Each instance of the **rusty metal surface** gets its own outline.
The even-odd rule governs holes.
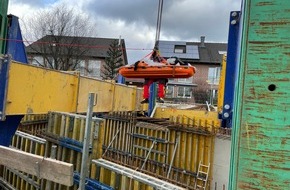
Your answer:
[[[234,129],[232,149],[230,189],[290,189],[290,98],[290,37],[289,33],[290,29],[290,4],[288,0],[272,0],[268,1],[260,0],[245,0],[243,8],[243,31],[241,44],[239,74],[235,107]]]

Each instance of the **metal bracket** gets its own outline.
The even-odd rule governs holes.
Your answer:
[[[10,61],[10,57],[7,55],[3,55],[5,56],[0,57],[0,79],[1,83],[0,90],[0,121],[4,121],[6,119],[5,114],[7,99],[7,95],[8,79],[9,71]]]

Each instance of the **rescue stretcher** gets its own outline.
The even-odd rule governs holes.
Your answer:
[[[153,78],[151,79],[158,78],[188,78],[194,75],[196,70],[194,69],[196,68],[188,64],[184,65],[177,64],[161,63],[154,62],[150,64],[144,61],[140,61],[133,64],[124,66],[119,69],[119,75],[120,73],[123,77],[130,78]]]

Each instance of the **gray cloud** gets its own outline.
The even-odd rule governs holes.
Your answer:
[[[90,20],[96,23],[96,36],[101,37],[118,38],[120,34],[125,39],[129,61],[133,62],[147,54],[149,50],[138,50],[143,48],[148,49],[153,48],[154,44],[157,18],[158,0],[70,0],[10,0],[10,6],[16,8],[14,14],[20,14],[24,15],[28,12],[20,8],[22,4],[31,7],[29,14],[41,8],[46,8],[54,3],[62,3],[73,7],[81,13],[90,15]],[[206,41],[221,42],[226,42],[228,33],[230,11],[236,10],[240,10],[241,0],[164,0],[162,19],[161,33],[160,40],[198,41],[201,35],[206,35]]]
[[[175,38],[178,40],[197,40],[201,35],[205,35],[207,40],[214,41],[226,41],[227,37],[229,15],[230,11],[240,9],[241,0],[222,0],[218,1],[214,0],[164,0],[162,20],[161,36],[165,36],[165,38]],[[134,24],[139,25],[140,30],[140,34],[144,25],[154,28],[156,27],[157,12],[158,6],[158,0],[109,0],[91,0],[85,7],[89,12],[97,17],[101,16],[105,18],[114,20],[115,19],[124,21],[127,25]]]
[[[85,8],[95,15],[100,15],[106,18],[111,19],[119,19],[124,20],[127,24],[131,24],[137,22],[138,22],[149,25],[156,22],[156,17],[155,19],[157,13],[158,1],[154,0],[155,1],[149,0],[109,0],[111,1],[105,0],[93,0],[89,2]]]

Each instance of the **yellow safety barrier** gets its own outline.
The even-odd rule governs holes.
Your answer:
[[[83,113],[87,111],[87,105],[88,93],[92,92],[97,94],[97,104],[94,108],[94,112],[127,111],[133,111],[142,110],[143,108],[139,102],[140,102],[142,95],[142,89],[137,88],[96,79],[79,76],[79,73],[72,73],[57,71],[25,64],[18,63],[12,61],[10,64],[8,79],[7,98],[5,101],[6,105],[5,114],[8,115],[38,114],[45,113],[52,111],[72,112]]]

